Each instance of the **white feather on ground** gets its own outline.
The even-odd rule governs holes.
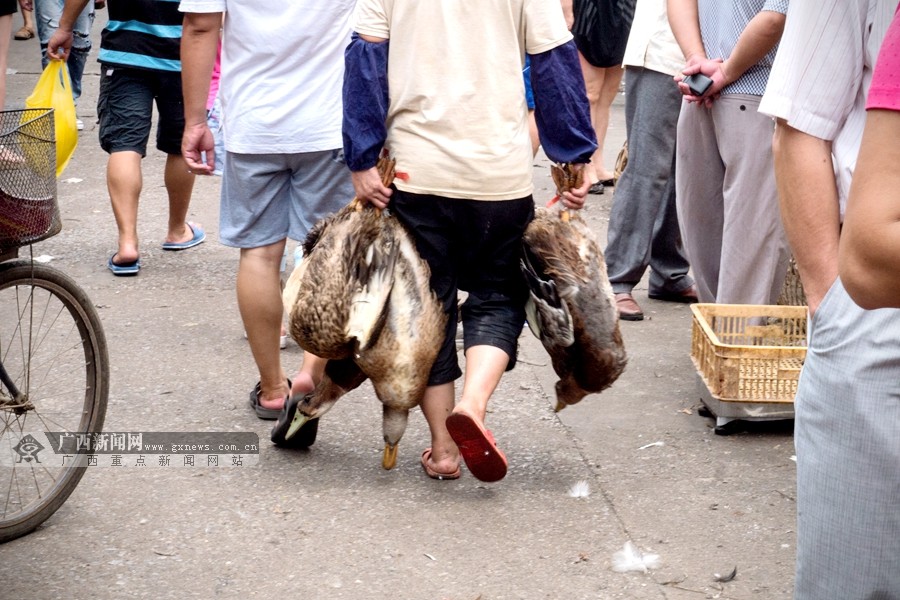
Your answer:
[[[623,549],[616,552],[612,558],[612,570],[618,572],[623,572],[636,571],[646,573],[651,569],[657,568],[660,563],[660,557],[656,554],[644,554],[630,541],[626,541]]]
[[[581,480],[572,485],[568,492],[568,496],[575,498],[582,498],[590,496],[590,487],[589,482],[585,480]]]

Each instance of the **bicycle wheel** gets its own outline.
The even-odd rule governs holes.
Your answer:
[[[55,453],[46,433],[81,434],[100,431],[104,420],[108,396],[108,354],[106,341],[97,312],[84,292],[71,278],[54,268],[24,260],[16,260],[0,264],[0,364],[21,395],[14,399],[6,385],[0,385],[0,544],[33,531],[64,503],[86,472],[85,454],[66,457]]]

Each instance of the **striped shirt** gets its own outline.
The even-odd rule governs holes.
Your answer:
[[[742,0],[731,2],[719,0],[699,0],[698,7],[701,35],[707,56],[711,59],[727,59],[734,49],[741,34],[751,20],[761,11],[770,11],[785,14],[788,8],[788,0]],[[776,54],[777,44],[765,57],[744,72],[742,76],[721,90],[723,94],[745,94],[762,96],[765,91],[770,70]]]
[[[102,32],[98,61],[102,63],[151,70],[181,72],[180,49],[183,16],[179,9],[179,0],[109,0],[107,8],[109,20]]]
[[[792,0],[781,41],[779,53],[773,67],[768,87],[759,107],[760,113],[783,119],[792,127],[809,135],[831,141],[841,215],[845,209],[865,122],[865,102],[878,52],[899,0]]]

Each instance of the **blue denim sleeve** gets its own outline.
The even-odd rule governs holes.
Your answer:
[[[387,136],[386,119],[389,100],[387,74],[388,42],[373,43],[362,40],[355,32],[345,52],[345,71],[343,85],[343,111],[342,134],[345,160],[351,171],[361,171],[375,166]]]
[[[542,53],[531,55],[531,74],[535,105],[535,116],[541,144],[547,157],[557,163],[587,163],[598,146],[590,117],[590,108],[586,94],[576,47],[572,40],[565,44]]]

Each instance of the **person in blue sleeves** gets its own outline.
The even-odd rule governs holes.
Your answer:
[[[484,425],[488,402],[505,371],[514,368],[527,291],[519,269],[523,231],[533,218],[532,155],[522,71],[526,54],[530,55],[536,120],[543,149],[550,159],[582,170],[597,147],[576,50],[558,0],[512,0],[479,4],[475,11],[470,2],[420,2],[413,0],[358,0],[352,24],[355,35],[346,52],[344,88],[344,150],[358,199],[389,210],[412,232],[418,251],[431,268],[431,284],[448,315],[446,338],[431,373],[421,407],[431,430],[431,446],[423,456],[423,468],[432,478],[453,479],[459,476],[460,455],[476,479],[496,482],[507,474],[507,460]],[[461,288],[469,293],[461,308],[466,366],[462,397],[455,403],[454,381],[462,375],[456,353],[457,295]],[[408,179],[384,187],[375,166],[383,148],[387,148]],[[590,185],[586,177],[581,186],[562,195],[566,208],[581,209]]]

